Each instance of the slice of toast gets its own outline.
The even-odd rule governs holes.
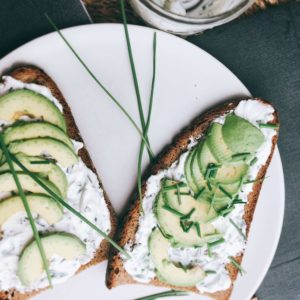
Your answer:
[[[206,133],[209,126],[214,119],[231,111],[237,107],[239,101],[233,101],[221,105],[196,118],[189,127],[182,131],[166,149],[159,155],[156,163],[146,171],[146,179],[151,176],[156,174],[161,170],[168,168],[187,150],[191,137],[196,138]],[[121,256],[115,251],[111,249],[106,278],[106,283],[108,288],[112,288],[124,284],[140,283],[133,279],[125,270]],[[123,220],[120,231],[118,235],[118,242],[122,247],[129,242],[134,244],[135,234],[139,226],[140,206],[140,199],[137,199],[131,206],[128,213]],[[262,185],[262,181],[256,181],[253,185],[253,190],[248,196],[248,202],[245,206],[244,213],[244,218],[246,225],[246,234],[248,235],[256,205]],[[238,271],[230,262],[226,267],[232,282],[230,288],[213,293],[205,293],[205,295],[218,300],[228,300],[232,292],[234,282],[237,277]],[[193,292],[200,293],[196,287],[183,287],[171,286],[161,281],[156,277],[148,283],[155,286],[167,287],[178,290],[183,290]],[[256,178],[263,178],[270,163],[278,137],[278,130],[272,140],[272,148],[266,163],[260,169]],[[268,123],[279,124],[278,115],[276,111],[273,114],[273,120]],[[243,253],[234,258],[239,263],[242,261]],[[267,101],[260,99],[255,99],[266,105],[271,105]],[[143,183],[143,195],[145,195],[146,187],[146,180]]]
[[[10,72],[8,75],[16,79],[25,83],[32,83],[44,86],[49,88],[54,97],[58,100],[63,107],[63,113],[66,121],[67,129],[67,133],[70,138],[79,142],[83,142],[82,138],[72,115],[71,109],[54,81],[43,71],[35,67],[29,66],[20,67]],[[109,236],[113,237],[117,226],[117,222],[116,215],[110,202],[104,190],[99,177],[87,150],[84,146],[79,151],[78,155],[89,169],[93,171],[97,175],[100,187],[104,192],[104,197],[110,213],[111,230]],[[91,266],[99,263],[107,259],[108,255],[109,243],[104,239],[103,239],[93,259],[86,264],[81,266],[77,273],[78,273]],[[43,289],[31,292],[21,293],[15,290],[4,291],[0,291],[0,300],[26,300],[42,291]]]

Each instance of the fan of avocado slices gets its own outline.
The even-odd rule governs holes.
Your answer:
[[[23,89],[10,92],[0,97],[0,119],[4,124],[1,134],[7,147],[28,170],[38,175],[44,184],[58,195],[65,198],[68,190],[68,181],[64,170],[77,163],[79,159],[76,153],[71,140],[66,133],[66,123],[61,111],[52,101],[42,95],[30,90]],[[39,185],[28,175],[22,172],[19,166],[14,163],[14,166],[32,212],[38,215],[46,221],[49,226],[58,223],[63,217],[63,208]],[[0,169],[0,194],[5,195],[0,202],[0,228],[11,218],[18,213],[25,211],[22,201],[17,192],[17,188],[8,163],[2,154]],[[66,260],[73,260],[86,252],[85,245],[79,238],[72,234],[61,232],[53,232],[42,236],[41,241],[44,247],[46,257],[50,259],[55,254]],[[19,258],[17,274],[23,286],[29,286],[41,278],[44,269],[42,260],[36,243],[32,240],[23,250]]]
[[[207,246],[208,250],[215,245],[226,243],[224,236],[214,227],[213,222],[219,218],[229,217],[235,206],[242,201],[237,197],[248,177],[248,171],[256,156],[257,151],[264,141],[264,136],[260,129],[256,127],[246,120],[232,113],[225,116],[224,125],[213,121],[207,133],[189,152],[184,164],[184,178],[180,181],[165,177],[161,181],[161,187],[154,203],[153,209],[157,222],[157,228],[150,234],[148,248],[150,252],[150,256],[155,268],[156,276],[161,280],[175,286],[194,286],[208,274],[198,265],[185,266],[170,260],[168,252],[169,247],[178,248]],[[209,250],[205,255],[211,256]]]

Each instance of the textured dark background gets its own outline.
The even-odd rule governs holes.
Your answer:
[[[279,246],[271,268],[257,294],[260,300],[300,300],[300,174],[300,49],[300,3],[294,2],[275,7],[271,7],[264,11],[260,11],[199,35],[187,39],[213,55],[234,72],[249,89],[253,95],[272,100],[280,112],[281,124],[281,132],[279,146],[284,168],[286,189],[286,208],[284,225]],[[51,29],[37,10],[31,5],[29,0],[0,0],[0,57],[31,39],[51,31]],[[40,11],[46,11],[61,28],[82,24],[91,22],[83,6],[78,0],[38,0]],[[114,0],[103,10],[104,0],[84,0],[95,21],[116,21],[118,14]],[[142,23],[128,9],[130,22]]]

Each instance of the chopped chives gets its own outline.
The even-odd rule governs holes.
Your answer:
[[[243,156],[247,156],[250,155],[250,152],[243,152],[245,153],[240,153],[234,154],[233,153],[232,158]]]
[[[225,195],[229,198],[232,199],[232,195],[224,189],[225,188],[220,185],[218,185],[218,187],[220,190],[221,191],[225,194],[223,195]]]
[[[173,238],[172,237],[172,236],[168,234],[159,226],[157,226],[162,235],[167,239]]]
[[[189,196],[192,194],[189,192],[177,192],[174,194],[178,195],[185,196]]]
[[[180,220],[180,225],[183,231],[185,232],[189,232],[189,231],[193,225],[193,222],[189,222],[185,220]]]
[[[197,201],[198,199],[199,201],[199,199],[205,190],[205,187],[204,187],[201,189],[200,190],[195,197]]]
[[[181,205],[181,197],[180,190],[178,186],[179,185],[176,185],[177,193],[178,204]]]
[[[213,270],[205,270],[205,274],[207,275],[212,274],[216,274],[217,272]]]
[[[188,186],[183,182],[180,182],[169,186],[163,186],[163,190],[167,191],[170,190],[176,190],[178,185],[179,188],[184,187]]]
[[[245,240],[246,240],[246,236],[245,235],[242,231],[240,227],[230,218],[229,217],[229,222],[234,226],[239,233],[244,239]]]
[[[228,258],[232,264],[240,273],[242,276],[245,272],[246,274],[246,272],[236,260],[232,257],[228,257]]]
[[[231,206],[231,207],[225,209],[218,212],[218,214],[224,217],[228,215],[229,213],[233,211],[234,207],[235,206]]]
[[[248,184],[258,182],[264,181],[267,177],[265,177],[261,178],[252,180],[248,180],[244,182],[244,184]]]
[[[267,124],[260,123],[259,126],[261,128],[267,128],[278,129],[279,128],[279,124],[271,124],[267,123]]]
[[[194,212],[195,210],[195,208],[192,208],[190,212],[182,217],[181,216],[181,220],[185,220],[189,219]]]
[[[250,162],[250,166],[254,165],[258,160],[257,156],[256,158],[255,156]]]
[[[201,239],[201,233],[200,224],[197,222],[195,222],[194,225],[196,229],[197,234]]]
[[[224,238],[220,238],[220,239],[213,242],[209,242],[208,245],[210,247],[214,247],[225,242]]]
[[[172,213],[177,216],[181,217],[185,216],[185,215],[178,211],[165,204],[165,205],[162,206],[162,208]]]
[[[207,180],[207,186],[210,191],[212,191],[212,188],[209,180]]]
[[[31,161],[30,164],[49,164],[53,162],[49,160],[45,160],[43,161]]]

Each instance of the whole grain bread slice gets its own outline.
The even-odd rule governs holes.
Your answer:
[[[150,176],[156,174],[160,171],[169,167],[186,151],[192,137],[197,138],[206,133],[210,124],[214,119],[231,111],[237,106],[240,101],[231,101],[221,105],[196,118],[189,127],[183,130],[179,135],[175,137],[173,141],[159,156],[155,164],[146,171],[145,178],[142,191],[144,196],[146,189],[146,179]],[[124,284],[129,284],[138,283],[126,271],[123,264],[123,260],[117,252],[111,249],[106,277],[106,283],[108,288],[112,288]],[[118,242],[122,247],[127,243],[131,241],[134,245],[135,235],[139,225],[140,207],[140,199],[135,197],[136,200],[133,202],[127,214],[122,222],[120,222],[121,228],[118,234]],[[248,196],[248,200],[244,210],[244,219],[246,223],[246,234],[248,235],[262,184],[262,180],[254,182],[253,190]],[[205,293],[205,295],[217,300],[228,300],[232,292],[234,282],[236,279],[238,271],[230,262],[226,267],[230,276],[232,284],[227,290],[220,291],[213,293]],[[273,138],[271,151],[265,165],[261,167],[257,175],[257,180],[264,177],[273,155],[274,149],[278,139],[278,129],[276,134]],[[148,283],[151,285],[199,293],[197,287],[191,287],[183,288],[169,285],[161,281],[156,277]],[[268,123],[280,124],[276,109],[273,115],[273,120]],[[234,259],[240,263],[243,257],[243,253]],[[261,99],[255,99],[266,105],[272,105],[268,102]]]
[[[83,143],[83,140],[74,119],[70,108],[63,95],[53,80],[43,71],[37,67],[29,66],[25,66],[12,70],[9,74],[5,74],[25,83],[34,83],[49,88],[54,97],[57,98],[63,107],[63,114],[65,118],[67,126],[67,133],[70,138]],[[79,156],[89,169],[90,169],[97,175],[100,187],[103,189],[106,203],[110,213],[111,231],[109,235],[110,237],[114,236],[117,226],[117,220],[116,215],[106,193],[103,188],[101,181],[87,150],[85,146],[78,152]],[[78,273],[89,267],[99,263],[107,259],[109,247],[109,243],[104,239],[97,250],[92,260],[86,264],[81,266],[77,273]],[[21,293],[15,290],[0,291],[0,300],[26,300],[39,293],[44,289],[31,292]]]

